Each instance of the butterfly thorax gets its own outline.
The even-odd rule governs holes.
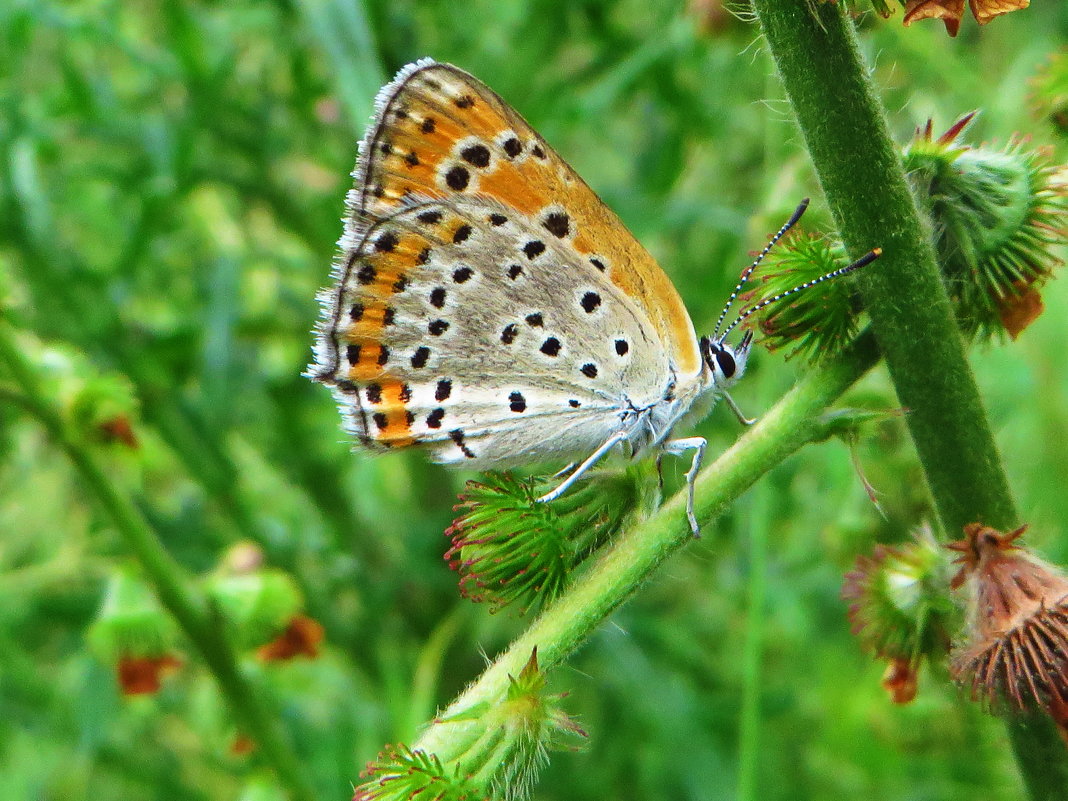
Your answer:
[[[752,341],[751,335],[747,334],[737,346],[709,337],[702,338],[698,344],[702,357],[701,370],[695,374],[680,376],[673,374],[660,397],[633,414],[634,435],[630,438],[636,454],[649,447],[660,445],[679,427],[704,418],[718,399],[740,379],[745,370]]]

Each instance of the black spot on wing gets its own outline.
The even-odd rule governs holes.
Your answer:
[[[476,458],[476,456],[465,443],[465,436],[462,429],[456,429],[449,432],[450,437],[461,451],[466,458]]]
[[[393,252],[399,242],[397,235],[392,232],[386,232],[379,236],[375,243],[375,249],[379,252]]]
[[[570,230],[570,222],[567,214],[559,212],[553,212],[546,216],[543,222],[543,226],[551,233],[558,238],[562,238],[567,236]]]
[[[447,186],[455,191],[463,191],[468,185],[470,181],[470,173],[465,167],[459,166],[453,166],[446,174],[445,178]]]
[[[581,297],[580,304],[586,313],[591,313],[597,309],[601,304],[601,297],[597,292],[588,291]]]
[[[463,159],[474,166],[481,168],[487,167],[490,162],[490,152],[488,148],[481,144],[476,144],[463,149],[460,154]]]
[[[430,348],[423,346],[419,346],[411,357],[410,362],[413,368],[421,368],[425,366],[428,360],[430,353]]]
[[[542,344],[540,347],[540,351],[546,355],[553,357],[557,356],[560,352],[561,348],[561,342],[555,337],[548,337]]]
[[[531,240],[524,245],[522,249],[528,258],[528,259],[532,260],[543,253],[547,249],[544,243],[538,240]]]

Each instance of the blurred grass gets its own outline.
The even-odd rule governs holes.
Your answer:
[[[35,336],[26,342],[59,388],[91,371],[128,381],[136,397],[137,451],[101,446],[113,476],[165,534],[167,548],[192,571],[210,570],[227,544],[250,537],[298,581],[329,642],[323,658],[268,669],[279,713],[321,798],[345,798],[362,764],[387,742],[403,741],[480,670],[480,649],[492,654],[524,624],[462,603],[442,556],[455,493],[464,478],[409,456],[374,459],[351,453],[328,395],[298,375],[308,361],[316,291],[326,280],[356,145],[377,87],[401,65],[424,54],[455,63],[486,80],[530,120],[622,216],[674,278],[699,329],[713,319],[746,256],[816,185],[754,27],[727,18],[708,32],[681,3],[527,1],[511,3],[317,0],[295,3],[39,3],[15,0],[0,8],[0,279],[4,315]],[[881,668],[856,650],[837,594],[842,572],[871,541],[897,541],[925,512],[919,474],[901,425],[888,422],[862,441],[858,455],[888,514],[884,521],[871,509],[839,442],[808,450],[767,476],[763,486],[653,581],[554,681],[592,738],[585,752],[557,755],[536,794],[541,798],[729,799],[737,795],[743,687],[755,677],[744,658],[754,566],[763,565],[764,594],[758,720],[754,797],[773,799],[1022,799],[1000,727],[958,697],[942,676],[924,676],[914,705],[892,708],[878,684]],[[88,654],[83,633],[99,607],[105,576],[122,554],[117,538],[37,426],[10,406],[0,410],[0,798],[235,798],[260,769],[256,758],[230,754],[234,727],[211,679],[194,660],[153,699],[120,699],[109,669]],[[972,107],[984,110],[971,136],[1001,142],[1019,130],[1068,152],[1029,111],[1028,82],[1049,55],[1068,43],[1068,9],[1054,2],[948,37],[939,25],[862,19],[867,54],[900,138],[933,115],[936,131]],[[1016,343],[974,353],[974,364],[1032,540],[1052,560],[1066,562],[1068,375],[1063,368],[1068,291],[1056,282],[1046,292],[1047,312]],[[769,406],[802,367],[761,352],[736,397],[751,414]],[[699,426],[716,451],[738,435],[731,416],[718,412]],[[854,392],[852,401],[894,406],[885,376],[873,375]],[[755,519],[766,525],[767,554],[756,560],[748,540]],[[810,212],[809,227],[827,226],[827,216]]]

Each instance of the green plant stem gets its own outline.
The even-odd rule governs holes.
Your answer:
[[[1003,530],[1019,525],[1008,485],[975,381],[967,364],[964,348],[931,244],[865,65],[860,58],[858,38],[840,6],[799,0],[756,0],[754,5],[843,241],[853,257],[880,246],[883,258],[859,274],[858,282],[882,352],[901,403],[941,520],[948,534],[957,536],[965,524],[979,520]]]
[[[286,567],[298,581],[312,613],[325,625],[335,643],[344,639],[352,647],[352,627],[340,619],[333,606],[301,567],[302,559],[268,535],[251,499],[241,486],[240,472],[222,434],[208,426],[202,415],[175,391],[164,391],[170,377],[160,374],[156,363],[146,366],[141,350],[115,314],[103,314],[100,299],[109,295],[96,270],[87,263],[75,249],[65,248],[50,235],[57,229],[50,213],[43,214],[44,224],[34,226],[29,219],[28,208],[50,209],[50,200],[43,185],[34,179],[8,190],[8,196],[19,199],[3,208],[20,258],[16,262],[32,294],[34,328],[68,341],[85,350],[98,364],[115,366],[135,385],[146,421],[151,423],[186,467],[190,478],[199,484],[223,514],[227,524],[205,534],[218,534],[220,545],[245,537],[257,542],[274,563]],[[350,540],[355,521],[344,512],[343,493],[327,471],[318,470],[314,481],[303,484],[313,489],[313,495],[339,542]],[[156,201],[148,200],[130,242],[114,272],[123,275],[136,262],[142,246],[154,236],[156,224],[167,216],[155,210]],[[248,196],[289,196],[281,190],[260,184],[244,186],[231,175],[208,176],[197,174],[190,179],[231,181]],[[298,457],[299,449],[288,449],[290,470],[307,461]],[[298,219],[287,220],[304,237],[311,230]]]
[[[34,415],[70,459],[85,484],[112,522],[152,583],[162,603],[174,617],[209,667],[237,716],[281,781],[297,801],[311,801],[314,797],[294,753],[285,741],[265,703],[242,674],[235,654],[214,611],[206,599],[196,591],[182,568],[167,552],[145,517],[127,496],[118,491],[88,447],[71,433],[41,385],[33,367],[25,358],[9,323],[0,318],[0,363],[5,366],[22,393],[22,405]]]
[[[809,0],[754,0],[754,6],[844,243],[854,256],[876,246],[884,248],[883,258],[860,275],[861,290],[921,462],[939,516],[947,534],[958,535],[965,524],[978,520],[1006,531],[1019,523],[1007,480],[940,274],[926,227],[922,221],[859,48],[858,40],[841,4],[814,3]],[[1010,721],[1009,732],[1032,798],[1058,797],[1068,785],[1068,751],[1057,737],[1037,748],[1041,727],[1024,727]]]
[[[655,514],[617,538],[554,604],[549,607],[423,734],[413,747],[435,754],[448,763],[479,737],[485,722],[464,713],[486,703],[498,703],[504,696],[511,676],[517,676],[537,646],[540,667],[547,670],[565,659],[674,552],[692,541],[685,515],[685,491],[676,494]],[[865,334],[844,353],[819,369],[813,369],[773,408],[712,465],[699,474],[696,485],[696,516],[706,527],[761,476],[805,444],[826,437],[828,429],[821,412],[878,360],[874,338]]]

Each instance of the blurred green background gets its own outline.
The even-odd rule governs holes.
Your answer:
[[[740,268],[804,195],[816,197],[807,229],[831,230],[814,177],[756,27],[721,11],[717,3],[366,0],[219,3],[9,0],[0,7],[0,284],[3,311],[61,404],[97,381],[132,422],[137,448],[104,438],[94,447],[116,485],[134,500],[191,572],[209,572],[227,546],[246,538],[295,578],[327,636],[320,659],[249,667],[274,689],[274,706],[320,798],[348,798],[360,768],[386,743],[405,742],[525,625],[513,611],[494,615],[461,599],[442,555],[456,493],[465,479],[410,454],[375,459],[351,451],[329,393],[299,375],[309,360],[316,292],[328,279],[349,172],[377,90],[401,65],[425,55],[454,63],[484,79],[527,118],[614,208],[672,276],[700,330],[713,321]],[[872,509],[842,442],[810,448],[778,468],[642,590],[552,681],[591,738],[584,751],[556,754],[535,794],[542,799],[735,799],[844,799],[1022,799],[1001,724],[965,701],[942,674],[924,673],[915,703],[894,707],[878,684],[883,669],[852,640],[839,594],[842,574],[871,543],[900,541],[927,513],[922,480],[900,420],[868,430],[856,453],[887,514]],[[111,670],[85,643],[108,577],[127,557],[122,541],[38,423],[0,400],[0,799],[251,799],[265,776],[257,755],[232,754],[236,729],[211,676],[187,647],[184,667],[156,696],[122,698]],[[966,110],[983,109],[969,139],[1002,143],[1019,131],[1068,162],[1068,146],[1036,107],[1033,79],[1068,42],[1068,6],[1058,0],[1039,1],[980,30],[969,17],[954,40],[933,20],[904,29],[900,19],[860,18],[863,47],[901,143],[931,116],[939,132]],[[972,359],[1033,545],[1053,561],[1068,561],[1062,530],[1068,522],[1068,369],[1068,285],[1054,281],[1045,293],[1047,312],[1016,342],[975,351]],[[760,350],[734,397],[752,415],[772,405],[805,366]],[[733,416],[720,409],[698,427],[717,453],[739,435]],[[878,370],[853,391],[852,402],[895,407],[887,377]]]

